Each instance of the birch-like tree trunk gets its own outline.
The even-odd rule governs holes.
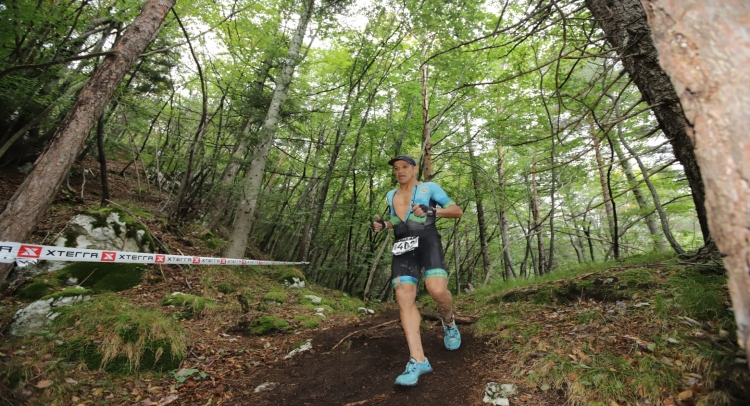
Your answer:
[[[422,179],[426,182],[431,182],[432,176],[431,130],[429,114],[428,70],[428,65],[425,63],[420,66],[420,76],[422,107],[423,130],[422,141],[423,145],[422,170],[423,175]],[[422,57],[426,59],[429,46],[425,43],[423,46]]]
[[[68,114],[59,125],[57,130],[44,153],[38,158],[34,167],[0,214],[0,241],[24,242],[28,238],[51,203],[95,123],[105,110],[113,94],[151,40],[168,12],[174,4],[175,0],[151,0],[144,5],[140,14],[126,30],[115,46],[113,54],[106,57],[82,90]],[[6,265],[0,268],[0,283],[4,282],[11,267]]]
[[[532,199],[531,203],[532,209],[534,227],[533,228],[533,233],[536,234],[538,255],[537,266],[537,275],[540,276],[546,273],[546,263],[547,265],[544,241],[542,233],[542,223],[538,195],[538,189],[536,169],[537,161],[536,151],[534,151],[533,161],[531,170],[532,180],[531,184],[532,192]]]
[[[592,138],[595,155],[595,165],[596,163],[604,203],[608,227],[608,234],[613,244],[615,240],[614,231],[614,211],[611,198],[607,184],[606,176],[604,172],[604,162],[601,153],[599,140],[595,130],[593,122],[590,125],[590,133]]]
[[[746,361],[750,364],[750,243],[750,144],[747,133],[750,122],[748,111],[750,104],[750,39],[750,4],[742,0],[643,0],[661,65],[671,78],[683,108],[687,125],[686,130],[695,148],[695,153],[706,187],[706,209],[713,238],[721,253],[729,276],[729,289],[738,328],[738,341],[747,353]]]
[[[484,210],[480,190],[481,186],[480,185],[479,175],[476,167],[477,163],[470,143],[468,144],[471,164],[471,173],[473,185],[477,215],[477,220],[479,228],[480,246],[480,250],[483,268],[485,272],[485,280],[489,280],[491,269],[489,255],[489,249],[487,239],[487,226],[485,221]],[[470,136],[470,132],[468,118],[464,116],[465,120],[465,129],[468,137]],[[466,282],[472,282],[471,277]],[[473,275],[472,271],[469,275]]]
[[[302,56],[300,52],[308,23],[312,16],[314,5],[314,0],[306,0],[303,4],[303,9],[290,45],[282,72],[277,82],[267,114],[259,134],[259,144],[253,151],[253,156],[244,180],[244,190],[239,203],[234,226],[229,237],[225,255],[232,258],[242,258],[244,254],[253,220],[254,212],[261,186],[268,154],[277,130],[281,108],[286,100],[289,86],[296,67],[299,63]]]
[[[499,185],[499,189],[502,195],[499,214],[499,218],[501,230],[501,239],[503,254],[503,260],[505,276],[509,279],[512,275],[514,279],[516,276],[512,263],[510,252],[510,241],[508,229],[508,224],[506,212],[506,205],[507,199],[505,196],[505,159],[502,145],[498,142],[497,147],[498,159],[497,166]]]
[[[663,234],[659,232],[659,228],[650,206],[639,184],[630,162],[622,151],[621,143],[614,142],[613,144],[620,164],[630,185],[641,212],[645,213],[645,220],[650,234],[655,246],[659,251],[664,252],[668,250],[667,244]],[[617,134],[619,139],[623,138],[622,130],[618,122]]]

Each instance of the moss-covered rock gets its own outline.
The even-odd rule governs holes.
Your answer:
[[[30,283],[22,287],[18,292],[18,297],[26,301],[32,301],[40,299],[51,292],[55,286],[45,281],[41,280],[35,280]]]
[[[91,262],[81,262],[77,263],[73,263],[60,270],[55,273],[56,277],[61,283],[72,277],[78,280],[80,286],[89,288],[97,293],[109,291],[112,292],[117,292],[129,289],[139,284],[143,273],[146,269],[145,265],[141,264],[111,263]]]
[[[147,229],[137,220],[119,208],[108,207],[95,210],[86,210],[71,220],[67,228],[56,244],[60,246],[100,249],[121,249],[125,251],[154,252],[154,240],[149,234]]]
[[[319,318],[314,317],[316,316],[300,315],[294,316],[294,324],[300,329],[310,329],[317,328],[320,324]]]
[[[71,287],[64,290],[47,295],[42,298],[42,300],[51,299],[55,299],[65,297],[70,297],[90,295],[94,292],[90,289],[88,289],[77,286]]]
[[[264,315],[250,322],[248,326],[248,333],[255,335],[265,335],[280,332],[285,332],[291,329],[289,324],[286,320],[270,315]]]
[[[299,281],[307,283],[306,279],[303,273],[299,269],[295,268],[281,268],[275,272],[277,272],[276,281],[286,286],[293,285]]]
[[[334,309],[340,311],[352,312],[356,312],[358,307],[364,306],[364,303],[360,299],[352,298],[347,296],[343,296],[335,299],[326,299],[323,303],[330,305]]]
[[[279,290],[273,290],[264,295],[263,300],[276,302],[281,304],[285,303],[288,299],[287,293],[283,291]]]

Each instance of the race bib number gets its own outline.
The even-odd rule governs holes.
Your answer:
[[[393,255],[400,255],[407,252],[412,251],[418,247],[418,237],[409,237],[401,239],[395,242],[393,246],[392,251]]]

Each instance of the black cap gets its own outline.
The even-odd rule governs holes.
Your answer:
[[[393,165],[394,162],[401,160],[406,162],[412,165],[413,166],[417,166],[416,161],[412,158],[408,156],[398,156],[388,161],[388,165]]]

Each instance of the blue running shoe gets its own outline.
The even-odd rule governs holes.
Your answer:
[[[424,362],[418,362],[415,358],[411,358],[408,363],[404,372],[396,378],[395,384],[403,386],[416,386],[420,375],[434,371],[426,357]]]
[[[444,336],[444,344],[448,350],[455,350],[459,348],[461,344],[461,336],[454,319],[452,319],[452,325],[446,326],[443,322]]]

